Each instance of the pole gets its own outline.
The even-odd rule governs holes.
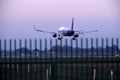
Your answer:
[[[111,70],[111,80],[113,80],[113,70]]]
[[[48,80],[48,67],[46,70],[46,80]]]
[[[93,80],[96,80],[96,69],[94,69],[94,71]]]

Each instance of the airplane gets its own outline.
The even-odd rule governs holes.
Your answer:
[[[58,36],[58,40],[61,40],[62,38],[67,36],[70,37],[72,36],[72,39],[75,40],[79,37],[79,33],[80,34],[84,35],[86,33],[90,33],[99,31],[100,30],[87,31],[82,30],[76,31],[73,29],[74,25],[74,18],[72,18],[72,21],[71,28],[65,27],[60,27],[58,30],[58,32],[53,32],[41,30],[35,28],[35,24],[34,26],[34,30],[40,32],[53,34],[52,35],[53,38],[57,38]]]

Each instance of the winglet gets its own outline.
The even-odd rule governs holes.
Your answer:
[[[71,30],[73,30],[74,24],[74,18],[72,18]]]
[[[90,32],[96,32],[100,30],[94,30]]]

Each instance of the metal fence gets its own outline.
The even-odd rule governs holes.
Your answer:
[[[0,40],[0,80],[120,80],[120,59],[119,55],[120,55],[119,43],[119,39],[107,39],[109,38],[103,39],[88,39],[68,40],[70,39],[56,40],[39,39],[30,40],[32,39],[18,40]]]

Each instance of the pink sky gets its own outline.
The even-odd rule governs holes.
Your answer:
[[[118,8],[117,4],[118,3],[112,2],[116,0],[9,0],[11,1],[7,1],[3,2],[3,17],[6,21],[17,20],[26,20],[28,21],[34,19],[46,18],[58,17],[63,17],[68,16],[66,17],[71,17],[76,16],[74,17],[79,17],[79,16],[84,19],[85,18],[103,18],[113,19],[117,17],[118,17],[119,13],[118,12]]]
[[[38,33],[33,31],[33,25],[36,24],[40,26],[40,27],[37,28],[53,31],[52,30],[58,31],[56,30],[61,26],[68,26],[68,28],[71,24],[71,18],[74,17],[75,17],[75,29],[79,29],[77,30],[83,29],[88,30],[101,29],[99,33],[98,34],[97,32],[98,36],[109,37],[110,34],[112,38],[113,37],[116,36],[116,37],[120,36],[120,35],[118,35],[120,28],[119,19],[120,21],[120,14],[119,7],[120,1],[118,0],[2,0],[1,3],[2,4],[0,9],[1,13],[1,19],[0,23],[2,24],[1,31],[1,38],[16,37],[19,35],[19,36],[24,37],[26,36],[30,38],[31,37],[43,37]],[[93,37],[96,35],[92,34],[91,37]],[[50,35],[44,34],[48,37]],[[88,36],[87,34],[86,38]],[[43,27],[46,26],[48,27]]]

